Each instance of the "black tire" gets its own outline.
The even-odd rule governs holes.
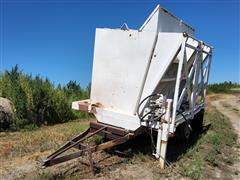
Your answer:
[[[202,132],[203,128],[203,126],[204,112],[205,112],[204,109],[200,111],[194,116],[194,118],[191,122],[191,124],[193,132],[200,133],[198,132]]]
[[[185,122],[181,124],[177,127],[175,134],[176,139],[180,142],[184,142],[188,141],[189,137],[190,139],[191,132],[191,128],[189,128],[189,124],[186,122]]]

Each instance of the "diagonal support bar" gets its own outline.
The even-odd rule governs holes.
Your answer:
[[[133,135],[135,134],[130,133],[122,137],[106,142],[92,147],[88,147],[82,150],[66,155],[59,157],[56,158],[56,156],[46,160],[43,165],[43,166],[47,167],[51,166],[64,162],[77,158],[84,155],[88,153],[88,154],[94,152],[101,151],[105,149],[110,148],[112,147],[123,143],[136,136]],[[65,149],[70,149],[70,146],[67,148]],[[67,150],[63,151],[64,152]]]
[[[89,138],[94,135],[104,130],[106,127],[103,127],[99,129],[93,133],[89,133],[81,139],[72,144],[71,142],[70,145],[66,146],[63,148],[62,148],[57,152],[56,152],[48,157],[49,158],[54,158],[68,150],[73,147],[80,144],[80,143],[88,138]]]

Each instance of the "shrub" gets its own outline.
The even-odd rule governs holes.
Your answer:
[[[16,114],[15,118],[12,122],[12,127],[20,128],[24,128],[24,127],[32,129],[32,127],[39,126],[43,124],[52,124],[65,122],[69,120],[89,116],[85,113],[79,112],[74,112],[71,108],[71,102],[77,100],[89,98],[90,86],[86,88],[82,88],[76,81],[71,81],[65,86],[58,85],[56,88],[54,85],[48,78],[44,79],[38,75],[34,77],[30,75],[25,74],[21,71],[17,65],[9,71],[5,71],[4,73],[0,73],[0,96],[4,97],[10,100],[13,104],[16,109]]]
[[[226,81],[222,83],[218,83],[210,84],[208,86],[208,92],[211,93],[226,93],[230,92],[232,88],[240,88],[240,84],[236,83],[232,83],[231,81]]]

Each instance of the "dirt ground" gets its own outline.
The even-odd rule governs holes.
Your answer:
[[[41,169],[36,160],[47,156],[50,152],[50,150],[43,150],[35,153],[27,154],[24,152],[18,156],[12,154],[13,158],[6,159],[1,156],[0,163],[0,179],[33,179],[33,177],[36,179],[62,179],[62,174],[73,179],[96,179],[100,180],[113,179],[134,179],[145,180],[156,179],[153,169],[158,169],[158,163],[151,155],[151,150],[148,149],[146,152],[137,152],[137,157],[133,156],[130,161],[126,157],[124,158],[118,155],[104,152],[94,154],[94,160],[97,168],[102,171],[94,176],[93,176],[87,164],[89,163],[87,159],[76,160],[45,169]],[[220,112],[229,118],[238,136],[238,143],[240,144],[240,94],[229,95],[225,94],[221,94],[219,95],[210,95],[207,100],[208,107],[215,107]],[[209,171],[211,179],[240,179],[240,161],[239,159],[235,161],[234,166],[221,166],[225,168],[214,167]],[[3,143],[4,147],[11,149],[11,144],[5,139],[0,137],[0,148]],[[173,172],[172,175],[168,176],[168,179],[186,179]],[[239,147],[238,150],[238,159],[240,156]],[[133,147],[129,146],[133,149],[138,149],[138,147]],[[234,172],[239,172],[238,175],[234,175]],[[7,152],[7,149],[3,150],[1,151]],[[9,143],[9,147],[5,145]]]
[[[228,118],[231,122],[234,129],[238,136],[238,137],[237,141],[239,146],[240,142],[240,95],[238,94],[233,95],[229,94],[223,94],[221,95],[216,96],[218,97],[213,97],[214,100],[211,101],[211,105],[213,106],[220,112]],[[226,171],[222,171],[218,169],[215,169],[215,172],[216,178],[220,178],[224,177],[230,179],[234,179],[239,180],[240,178],[240,174],[236,175],[238,176],[233,176],[231,172],[235,171],[236,172],[240,172],[240,149],[238,148],[234,149],[237,151],[238,155],[238,159],[236,159],[233,168],[229,169],[230,168],[226,168]],[[230,172],[231,173],[226,173],[226,172]]]
[[[225,94],[224,95],[218,96],[221,99],[213,100],[211,103],[218,111],[222,113],[227,117],[228,117],[232,124],[235,130],[239,137],[238,140],[239,144],[240,142],[240,95],[234,95],[228,94],[230,95]]]

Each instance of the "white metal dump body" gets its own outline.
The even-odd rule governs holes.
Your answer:
[[[172,100],[171,110],[169,116],[169,131],[173,133],[177,125],[185,119],[177,113],[184,103],[188,102],[188,107],[183,112],[187,118],[192,118],[200,110],[204,107],[204,103],[211,59],[211,48],[200,41],[193,38],[194,33],[194,29],[180,20],[158,5],[139,30],[126,29],[114,29],[100,28],[96,29],[93,66],[92,75],[90,100],[78,101],[72,103],[72,108],[79,110],[86,108],[89,112],[93,112],[99,122],[126,129],[133,131],[137,129],[141,126],[149,126],[147,122],[141,122],[137,114],[139,103],[146,97],[154,93],[163,94],[167,99]],[[159,123],[149,125],[158,130]]]

